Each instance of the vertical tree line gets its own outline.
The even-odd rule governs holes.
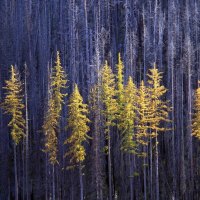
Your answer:
[[[37,0],[15,1],[2,0],[0,4],[1,21],[0,26],[0,129],[1,136],[0,149],[0,199],[107,199],[199,199],[199,113],[198,103],[199,75],[199,22],[200,4],[197,0],[187,1],[173,0],[167,2],[163,0],[148,1],[128,0],[110,0],[106,1],[82,0],[41,1]]]

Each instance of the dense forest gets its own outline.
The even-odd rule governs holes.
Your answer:
[[[200,200],[200,195],[200,73],[200,1],[195,0],[60,0],[0,0],[0,157],[0,199],[31,200],[136,200]]]

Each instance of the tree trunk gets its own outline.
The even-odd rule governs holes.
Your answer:
[[[26,137],[26,159],[25,163],[26,177],[25,186],[26,184],[26,200],[29,200],[29,161],[28,163],[29,159],[29,135],[28,118],[28,105],[27,88],[27,66],[25,63],[25,110],[26,120],[25,118],[26,125],[25,129]]]
[[[82,171],[82,167],[80,163],[79,166],[79,174],[80,188],[80,200],[83,200],[84,199],[83,194],[83,180]]]
[[[153,178],[153,171],[152,173],[153,166],[152,151],[152,139],[150,136],[150,151],[149,149],[150,153],[150,196],[152,200],[153,198],[153,182],[152,184]]]
[[[52,174],[52,178],[53,176],[52,180],[53,184],[52,182],[52,190],[53,198],[51,199],[56,200],[55,197],[55,166],[53,163],[52,169],[53,167]]]
[[[147,200],[146,187],[146,156],[144,156],[143,161],[143,166],[144,180],[144,200]],[[146,149],[144,146],[144,151],[146,154]]]
[[[16,155],[17,157],[16,152],[16,145],[14,142],[14,165],[15,179],[15,200],[18,200],[18,184],[17,169],[17,160]]]
[[[159,200],[159,167],[158,152],[158,138],[157,129],[156,131],[156,146],[155,144],[156,150],[155,148],[156,154],[156,200]]]
[[[129,176],[130,190],[130,200],[133,200],[133,183],[132,178],[133,180],[132,176],[133,178],[132,165],[131,158],[131,154],[129,154],[129,174],[130,178]]]
[[[110,137],[110,131],[108,131],[108,171],[109,175],[108,173],[109,178],[108,176],[109,180],[109,200],[112,200],[112,177],[111,172],[112,174],[111,167],[111,146],[110,142],[111,144]]]

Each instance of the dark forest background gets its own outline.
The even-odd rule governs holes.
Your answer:
[[[98,70],[106,59],[116,73],[117,55],[120,51],[125,67],[125,83],[130,74],[138,85],[141,80],[147,81],[146,72],[156,63],[159,70],[163,72],[164,85],[168,89],[166,98],[170,100],[172,109],[170,116],[172,122],[168,126],[172,129],[159,135],[159,153],[160,199],[173,200],[200,200],[200,162],[199,141],[191,136],[191,127],[194,90],[197,88],[200,74],[200,1],[196,0],[87,0],[0,0],[0,101],[4,99],[5,94],[2,88],[9,77],[10,64],[17,65],[21,75],[21,79],[24,80],[24,64],[27,63],[28,73],[27,81],[28,89],[29,135],[29,192],[28,199],[45,199],[50,199],[51,183],[51,168],[43,151],[44,147],[44,135],[42,128],[48,93],[48,68],[54,65],[56,51],[60,51],[62,65],[68,75],[68,85],[67,92],[71,93],[73,84],[77,83],[85,102],[88,102],[88,92],[97,79]],[[64,129],[67,113],[67,108],[65,104],[62,114],[61,123],[61,134],[59,134],[59,164],[56,168],[56,199],[66,199],[75,200],[79,199],[79,179],[77,170],[65,170],[69,160],[62,158],[66,147],[62,143],[69,133]],[[0,199],[14,199],[13,145],[7,125],[9,118],[3,114],[3,110],[0,110]],[[94,181],[97,174],[94,164],[96,160],[101,158],[101,177],[103,194],[101,199],[107,199],[107,194],[108,181],[105,175],[107,170],[105,155],[100,153],[99,158],[95,157],[93,140],[86,144],[87,152],[84,170],[84,195],[86,200],[96,200],[96,190]],[[126,159],[119,165],[120,155],[113,141],[112,155],[113,199],[126,200],[130,199],[129,177]],[[133,193],[136,200],[143,199],[143,169],[139,158],[133,158]],[[22,142],[17,150],[18,159],[19,199],[27,199],[24,193],[24,142]],[[122,164],[124,168],[123,174],[119,173]],[[93,135],[92,126],[89,135]],[[99,141],[104,136],[100,135]],[[155,199],[155,194],[153,194],[152,199]]]

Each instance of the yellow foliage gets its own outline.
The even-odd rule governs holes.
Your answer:
[[[169,122],[168,115],[169,111],[171,110],[166,101],[162,100],[163,95],[167,92],[167,90],[162,84],[161,86],[162,77],[162,73],[158,71],[158,70],[154,64],[154,68],[150,69],[148,76],[149,78],[148,82],[150,86],[150,89],[149,89],[151,97],[151,101],[150,108],[152,113],[151,122],[150,120],[152,131],[153,129],[153,134],[157,135],[157,131],[162,131],[167,130],[163,127],[160,127],[160,123],[163,122]]]
[[[199,139],[200,139],[200,87],[198,87],[195,93],[194,109],[195,113],[194,114],[192,126],[192,135]]]
[[[11,129],[11,134],[13,141],[17,144],[20,142],[21,138],[25,136],[24,133],[25,121],[23,117],[23,112],[24,106],[22,92],[22,86],[21,82],[19,78],[19,75],[16,68],[13,66],[11,66],[11,74],[10,79],[6,81],[6,86],[3,88],[6,90],[6,94],[4,102],[3,101],[2,106],[6,113],[11,116],[11,119],[8,125]]]
[[[57,159],[57,145],[58,141],[56,132],[58,132],[58,128],[60,120],[60,114],[62,109],[62,105],[64,102],[64,98],[66,95],[62,90],[66,88],[67,81],[65,72],[61,64],[59,52],[57,52],[57,55],[55,65],[52,70],[52,75],[50,81],[50,85],[51,95],[48,104],[48,109],[46,114],[44,123],[43,127],[45,134],[45,152],[49,153],[49,160],[51,164],[55,164],[58,162]]]
[[[114,122],[112,122],[116,119],[117,107],[117,102],[115,98],[116,94],[115,87],[115,80],[114,75],[110,66],[109,67],[107,62],[106,60],[105,64],[101,70],[101,98],[103,105],[104,109],[103,111],[103,115],[105,119],[105,126],[107,134],[109,132],[109,128],[114,125]]]
[[[123,95],[124,85],[123,86],[124,79],[123,81],[124,77],[123,73],[124,67],[124,65],[121,59],[121,56],[119,52],[118,57],[117,72],[117,88],[116,93],[117,99],[119,106],[121,106],[123,99]]]
[[[54,100],[51,98],[50,97],[48,108],[47,114],[46,114],[44,123],[43,127],[45,134],[45,141],[46,139],[45,146],[45,152],[49,153],[49,159],[50,163],[54,165],[54,164],[58,163],[57,158],[57,136],[56,134],[57,122],[58,124],[57,119],[58,119],[57,114],[55,111],[55,107]]]
[[[87,135],[87,134],[89,130],[90,130],[88,125],[86,124],[91,121],[87,118],[88,110],[87,105],[83,103],[83,99],[79,92],[78,87],[79,86],[75,85],[74,90],[70,97],[68,108],[69,107],[68,127],[67,125],[67,127],[70,132],[70,137],[65,140],[64,144],[69,144],[69,149],[65,156],[70,156],[70,162],[73,164],[78,164],[82,163],[85,159],[86,153],[83,144],[86,141],[91,138]]]
[[[138,144],[145,145],[145,147],[148,143],[149,136],[148,131],[149,126],[148,124],[151,118],[152,117],[150,108],[151,102],[150,97],[148,92],[148,88],[145,86],[143,80],[140,85],[140,87],[138,93],[138,102],[137,100],[138,107],[138,111],[137,109],[138,115],[138,120],[136,136],[136,140]]]
[[[66,88],[67,80],[67,78],[64,70],[62,66],[61,65],[60,57],[59,52],[57,52],[57,56],[55,64],[56,64],[52,70],[51,82],[50,86],[52,90],[52,98],[54,99],[55,103],[55,110],[57,113],[57,117],[60,117],[60,113],[62,109],[62,105],[64,102],[64,98],[67,94],[62,92],[62,90]]]
[[[135,153],[136,144],[133,137],[134,135],[134,125],[136,117],[136,105],[137,93],[136,95],[137,89],[131,77],[129,77],[128,82],[124,89],[123,108],[120,117],[119,124],[119,128],[121,131],[122,136],[121,143],[121,149],[124,151],[131,153]]]

